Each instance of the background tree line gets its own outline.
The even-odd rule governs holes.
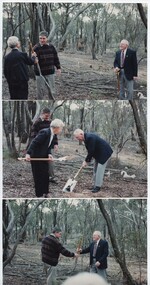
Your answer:
[[[51,119],[57,118],[61,119],[66,124],[62,135],[63,138],[73,139],[73,132],[76,128],[80,128],[88,132],[96,132],[107,141],[116,149],[116,153],[119,153],[127,142],[133,142],[137,146],[139,146],[144,154],[147,155],[147,147],[146,114],[147,110],[145,100],[137,100],[132,102],[118,101],[87,100],[83,101],[77,100],[56,101],[55,103],[44,101],[18,101],[14,102],[10,101],[3,101],[3,120],[4,136],[6,143],[2,144],[10,157],[17,157],[20,153],[23,144],[26,144],[30,131],[31,126],[39,115],[42,108],[46,106],[50,108],[51,112]]]
[[[108,51],[113,51],[117,48],[119,43],[123,38],[127,38],[134,49],[141,49],[143,56],[147,48],[147,4],[135,4],[131,3],[121,4],[117,3],[111,4],[93,3],[89,4],[81,3],[3,3],[3,25],[4,49],[4,55],[6,52],[8,36],[14,35],[18,36],[21,42],[21,47],[23,51],[28,50],[28,43],[29,37],[33,44],[37,43],[39,31],[46,30],[49,34],[48,38],[57,48],[62,50],[65,49],[76,51],[83,51],[86,53],[91,54],[94,60],[99,54],[102,55]]]
[[[91,240],[92,234],[95,229],[100,230],[104,239],[108,240],[110,249],[109,256],[113,256],[119,264],[123,273],[123,275],[128,284],[136,284],[133,279],[131,274],[128,269],[128,259],[138,261],[139,266],[138,270],[140,276],[141,262],[146,261],[147,249],[146,233],[147,231],[147,200],[138,199],[122,200],[124,199],[112,200],[111,199],[105,200],[91,200],[61,199],[43,200],[39,201],[35,200],[19,200],[3,200],[3,249],[4,267],[11,261],[15,254],[18,244],[20,243],[28,242],[28,244],[38,243],[43,237],[51,232],[52,228],[56,225],[62,228],[62,242],[70,248],[74,250],[76,249],[79,243],[83,246],[87,246]]]

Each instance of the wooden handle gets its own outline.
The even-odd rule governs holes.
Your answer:
[[[46,158],[30,158],[31,161],[47,161],[50,159]],[[24,157],[19,157],[18,160],[21,161],[26,161],[26,158]]]
[[[49,158],[30,158],[31,161],[49,161]],[[67,156],[64,157],[57,158],[53,158],[54,161],[64,161],[70,158]],[[26,158],[24,157],[18,157],[18,160],[21,161],[26,161]]]
[[[74,177],[74,179],[78,176],[83,167],[82,165]]]

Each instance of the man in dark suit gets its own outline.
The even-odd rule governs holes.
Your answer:
[[[138,67],[137,66],[137,62],[136,51],[132,50],[133,49],[128,48],[129,44],[127,40],[125,40],[125,39],[121,41],[120,46],[120,50],[116,52],[116,54],[114,62],[114,70],[117,74],[118,72],[120,83],[120,92],[119,99],[122,100],[126,100],[124,99],[131,100],[133,99],[133,85],[134,81],[137,77],[137,71]],[[125,94],[125,86],[127,90],[127,93],[125,97]]]
[[[78,253],[83,254],[90,253],[90,272],[99,274],[101,276],[106,280],[107,276],[106,278],[107,259],[108,253],[108,243],[107,241],[102,239],[101,237],[101,233],[99,231],[95,231],[93,234],[93,241],[87,248],[81,249],[80,248],[78,249],[77,250]]]
[[[51,121],[51,116],[50,109],[46,107],[41,110],[41,112],[40,117],[36,119],[31,128],[29,136],[29,139],[27,147],[28,148],[32,140],[36,137],[40,130],[41,130],[45,128],[49,128]],[[54,167],[54,163],[52,160],[49,164],[49,181],[52,183],[58,184],[57,183],[56,179],[55,181]],[[54,135],[53,146],[54,152],[57,152],[58,150],[58,140],[57,135]]]
[[[27,54],[27,53],[19,51],[20,43],[18,38],[14,36],[10,37],[9,37],[7,42],[9,47],[11,48],[11,52],[5,56],[4,63],[4,74],[7,80],[9,88],[10,95],[10,99],[17,100],[24,100],[28,99],[28,79],[29,81],[28,70],[27,65],[32,65],[35,63],[37,63],[36,54],[33,53],[33,55],[31,59]]]
[[[38,197],[42,197],[43,195],[46,199],[48,197],[49,179],[49,170],[48,161],[42,161],[42,158],[48,158],[49,162],[50,161],[54,160],[51,154],[51,150],[53,147],[54,140],[54,136],[59,134],[61,133],[64,126],[64,124],[61,120],[57,119],[56,119],[51,122],[50,127],[51,128],[48,128],[42,129],[38,134],[32,141],[28,149],[27,150],[26,156],[26,160],[29,161],[31,160],[32,171],[35,185],[35,190],[37,198]],[[32,158],[41,158],[41,160],[32,161],[31,159]]]
[[[103,182],[104,174],[108,159],[109,159],[113,152],[112,148],[110,146],[104,139],[100,138],[97,134],[91,133],[84,133],[83,130],[79,129],[77,129],[74,131],[74,135],[76,139],[82,142],[84,142],[86,148],[88,152],[88,153],[83,163],[83,167],[86,167],[87,165],[92,159],[93,158],[95,159],[94,170],[94,187],[92,191],[94,193],[100,191],[100,187],[101,187]]]

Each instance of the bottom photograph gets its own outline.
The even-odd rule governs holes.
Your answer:
[[[147,284],[147,199],[10,199],[3,199],[3,279],[1,284],[18,285],[62,285],[142,285]]]

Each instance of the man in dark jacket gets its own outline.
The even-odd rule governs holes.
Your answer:
[[[128,48],[129,44],[127,40],[126,41],[125,39],[121,41],[120,46],[120,50],[116,52],[116,54],[114,62],[114,71],[119,74],[120,86],[120,92],[119,99],[122,100],[126,100],[124,99],[131,100],[133,99],[133,85],[134,81],[137,77],[137,71],[138,67],[137,66],[137,62],[136,51],[132,50],[133,49]],[[125,95],[125,86],[127,90],[127,96],[125,96]]]
[[[79,255],[76,253],[71,252],[64,247],[60,242],[59,239],[61,236],[61,229],[57,227],[55,227],[50,235],[46,236],[42,241],[42,246],[41,250],[42,256],[42,260],[44,263],[44,267],[47,272],[48,279],[47,277],[47,284],[53,284],[53,283],[55,280],[56,276],[56,272],[55,267],[57,266],[60,254],[61,254],[67,257],[76,257]]]
[[[84,162],[83,163],[83,167],[86,167],[89,162],[91,162],[92,158],[96,159],[95,160],[94,169],[94,187],[92,191],[94,193],[100,191],[100,187],[102,186],[104,175],[105,170],[108,160],[112,154],[113,152],[112,148],[110,146],[104,139],[100,138],[97,134],[91,133],[84,133],[83,130],[79,129],[77,129],[74,131],[74,135],[76,139],[82,142],[84,142],[86,148],[88,152]]]
[[[24,100],[28,99],[28,79],[29,81],[28,70],[27,65],[32,65],[37,62],[36,56],[34,53],[31,59],[27,54],[27,53],[19,51],[20,43],[18,38],[14,36],[11,37],[9,37],[7,42],[9,47],[12,49],[10,53],[5,56],[4,63],[4,74],[7,80],[9,88],[10,95],[10,99],[17,100]]]
[[[27,161],[31,161],[32,170],[35,186],[36,197],[40,197],[44,196],[46,198],[48,197],[49,187],[49,170],[48,161],[52,161],[53,160],[53,156],[51,154],[51,149],[53,148],[54,144],[54,135],[57,135],[61,133],[64,126],[64,124],[61,120],[57,119],[54,119],[51,123],[49,128],[42,129],[38,134],[32,141],[28,149],[27,148],[26,159]],[[31,158],[41,158],[41,160],[31,160]],[[46,158],[49,160],[42,160],[42,158]]]
[[[93,241],[87,248],[81,249],[80,248],[76,251],[82,254],[90,253],[90,272],[99,274],[101,276],[106,280],[106,271],[107,265],[108,247],[108,243],[107,241],[102,239],[101,237],[101,233],[99,231],[95,231],[93,234]]]
[[[60,63],[57,52],[54,46],[50,43],[48,43],[48,33],[45,31],[41,31],[39,34],[39,43],[34,46],[34,50],[38,58],[40,68],[42,76],[44,76],[50,87],[51,92],[53,97],[55,97],[55,67],[57,70],[57,74],[59,75],[61,74],[61,70]],[[43,98],[48,91],[48,89],[43,79],[40,75],[36,64],[34,68],[36,76],[37,86],[37,98],[39,99],[43,99]]]
[[[41,112],[40,117],[36,119],[36,120],[33,124],[30,131],[28,143],[27,148],[28,148],[33,139],[36,137],[40,130],[44,129],[45,128],[49,128],[51,121],[50,117],[51,117],[50,109],[46,107],[41,110]],[[57,183],[56,179],[55,181],[54,166],[54,162],[52,161],[50,162],[49,163],[49,177],[50,177],[49,181],[52,183],[58,184]],[[58,140],[57,135],[54,135],[53,144],[54,153],[58,151]]]

